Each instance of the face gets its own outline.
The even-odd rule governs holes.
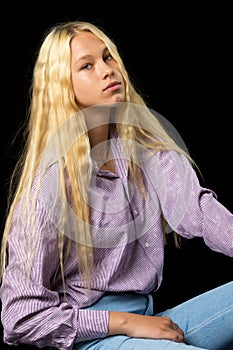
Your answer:
[[[71,46],[71,63],[72,83],[78,106],[81,109],[102,104],[118,102],[123,102],[125,97],[125,85],[117,63],[110,54],[104,43],[92,33],[88,32],[78,32],[77,36],[72,39]]]

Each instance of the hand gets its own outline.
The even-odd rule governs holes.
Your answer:
[[[178,325],[172,321],[169,317],[161,316],[148,316],[130,313],[118,312],[110,312],[109,335],[118,334],[124,334],[131,337],[138,338],[166,339],[171,340],[177,342],[184,342],[184,332],[180,329]]]

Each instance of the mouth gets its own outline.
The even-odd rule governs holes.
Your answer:
[[[113,82],[108,84],[103,90],[104,91],[108,90],[109,91],[113,91],[118,89],[121,85],[121,83],[117,81],[115,81]]]

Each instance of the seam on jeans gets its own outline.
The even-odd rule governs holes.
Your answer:
[[[232,305],[231,307],[229,307],[223,311],[221,311],[217,313],[212,317],[209,318],[203,322],[199,324],[198,325],[187,332],[186,335],[189,335],[193,333],[191,332],[193,332],[204,325],[209,324],[212,319],[217,318],[222,315],[226,313],[227,312],[231,311],[233,309]]]

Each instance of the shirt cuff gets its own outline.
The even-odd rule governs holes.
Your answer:
[[[109,311],[97,310],[81,309],[79,310],[78,327],[78,332],[75,341],[75,343],[82,341],[92,340],[100,338],[104,338],[107,337],[108,333],[109,317]]]

